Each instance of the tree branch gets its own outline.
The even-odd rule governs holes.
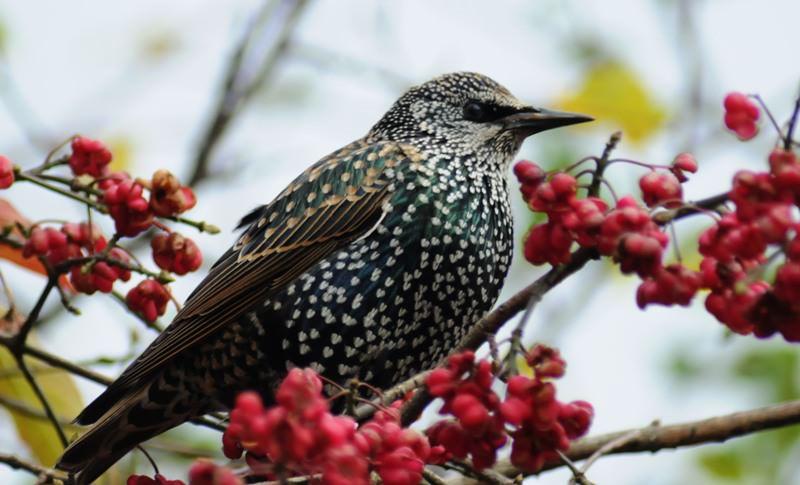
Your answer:
[[[800,424],[800,400],[695,421],[663,426],[656,423],[642,428],[625,430],[586,438],[576,441],[565,454],[572,461],[587,459],[612,442],[618,441],[620,445],[603,452],[607,454],[654,452],[664,449],[672,449],[713,442],[723,442],[729,439],[771,429]],[[520,471],[504,458],[493,468],[507,477],[515,477],[521,474],[530,475],[530,473]],[[561,461],[546,463],[542,471],[558,468],[564,465]]]
[[[21,459],[13,455],[2,453],[0,453],[0,463],[3,463],[14,469],[26,471],[41,479],[45,477],[46,481],[42,479],[39,483],[55,483],[56,479],[63,480],[66,478],[64,474],[56,470],[44,467]]]

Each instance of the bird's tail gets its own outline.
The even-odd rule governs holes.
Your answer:
[[[68,446],[55,467],[73,474],[75,485],[83,485],[91,483],[138,444],[180,424],[196,414],[187,408],[180,409],[179,395],[172,395],[165,403],[153,399],[152,384],[137,392],[123,397],[101,416],[91,428]]]

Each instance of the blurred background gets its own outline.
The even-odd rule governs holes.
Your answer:
[[[364,134],[405,88],[447,71],[468,70],[487,73],[530,104],[593,114],[596,124],[540,134],[526,143],[520,155],[552,169],[600,152],[613,130],[624,132],[617,156],[667,164],[680,151],[693,151],[701,168],[684,187],[689,200],[723,192],[738,168],[763,168],[775,135],[764,122],[760,137],[744,145],[723,129],[721,98],[731,90],[760,93],[780,121],[789,115],[800,78],[794,52],[800,1],[678,0],[403,1],[172,1],[141,0],[136,2],[0,0],[0,152],[25,167],[39,163],[51,148],[76,132],[110,143],[115,167],[145,177],[163,166],[193,184],[200,202],[190,215],[220,226],[222,234],[214,236],[181,229],[203,248],[206,268],[231,243],[238,218],[256,205],[270,201],[298,172],[325,154]],[[786,342],[732,336],[703,309],[701,297],[692,308],[637,310],[634,297],[637,279],[621,277],[608,265],[596,261],[548,295],[532,317],[525,339],[558,345],[570,365],[558,388],[561,399],[587,399],[596,409],[592,433],[703,418],[800,397],[800,353]],[[796,426],[722,444],[649,454],[604,457],[591,468],[587,476],[597,484],[800,484],[800,430]],[[109,298],[77,298],[83,316],[70,316],[51,297],[35,339],[40,346],[112,377],[156,336]],[[49,424],[0,406],[0,450],[51,465],[60,450]],[[191,458],[201,454],[221,460],[219,434],[185,424],[149,445],[166,477],[183,479]],[[29,218],[84,219],[82,208],[22,183],[2,194]],[[44,387],[67,420],[101,389],[83,380],[43,370]],[[30,309],[44,282],[43,278],[0,260],[22,309]],[[0,354],[0,399],[36,403],[11,365],[7,354]],[[532,267],[518,254],[501,301],[545,271]],[[685,261],[698,262],[691,241],[708,222],[695,219],[677,226]],[[617,165],[608,172],[618,192],[635,192],[639,170]],[[151,474],[143,455],[137,453],[117,467],[110,483],[122,483],[132,469]],[[533,220],[515,191],[516,227],[519,244]],[[204,274],[204,269],[173,284],[173,291],[182,300]],[[571,475],[565,468],[529,480],[534,483],[565,484]],[[31,476],[0,466],[0,483],[33,483]]]

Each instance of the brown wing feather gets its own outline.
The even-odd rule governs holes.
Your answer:
[[[320,161],[295,180],[281,195],[263,209],[261,215],[230,250],[214,266],[188,300],[169,327],[143,352],[103,394],[83,411],[76,421],[84,424],[93,422],[142,379],[151,375],[176,356],[199,343],[267,298],[278,288],[297,277],[311,265],[362,235],[377,223],[382,213],[382,206],[388,195],[388,180],[382,175],[385,168],[394,166],[407,156],[398,145],[380,144],[360,147],[337,165],[327,158]],[[316,205],[311,205],[304,190],[321,183],[319,175],[320,170],[350,171],[358,175],[350,184],[333,185]],[[363,169],[354,171],[345,164],[359,161]]]

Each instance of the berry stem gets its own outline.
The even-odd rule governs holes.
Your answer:
[[[166,219],[181,223],[195,228],[200,232],[205,232],[209,234],[217,234],[221,231],[217,226],[203,221],[196,221],[188,219],[181,217],[173,216],[171,217],[163,217]]]
[[[800,94],[799,94],[795,101],[794,109],[789,122],[786,135],[784,139],[784,150],[791,150],[793,140],[793,136],[794,130],[796,126],[797,120],[800,115]]]
[[[44,162],[40,166],[33,169],[33,172],[38,173],[58,165],[66,164],[69,158],[68,156],[63,156],[54,161],[52,160],[56,153],[68,144],[72,142],[78,135],[73,135],[60,143],[50,150],[45,158]]]
[[[612,134],[609,139],[600,158],[596,159],[596,168],[594,177],[588,189],[588,196],[593,197],[597,197],[599,194],[602,177],[605,170],[608,164],[609,158],[612,152],[616,147],[620,141],[622,136],[621,132],[617,131]]]
[[[570,165],[562,170],[558,170],[558,172],[563,172],[568,173],[575,169],[586,162],[591,160],[597,162],[597,156],[587,156]]]
[[[107,211],[106,208],[98,204],[92,200],[80,195],[53,185],[33,174],[28,172],[20,172],[17,179],[27,181],[46,189],[87,205],[91,207],[95,210],[106,215]]]
[[[614,158],[616,159],[609,160],[607,166],[616,163],[624,163],[638,166],[650,169],[651,170],[660,169],[664,169],[668,170],[672,168],[672,167],[668,165],[656,164],[652,164],[631,159],[621,158]]]
[[[771,123],[777,132],[779,137],[783,137],[782,131],[779,125],[771,112],[764,101],[759,94],[754,94],[750,96],[758,101],[764,111],[767,115]]]
[[[42,406],[48,418],[52,424],[56,432],[61,443],[62,447],[66,448],[69,442],[59,421],[52,408],[43,391],[28,368],[27,364],[24,360],[23,353],[14,354],[17,364],[17,366],[20,370]]]

